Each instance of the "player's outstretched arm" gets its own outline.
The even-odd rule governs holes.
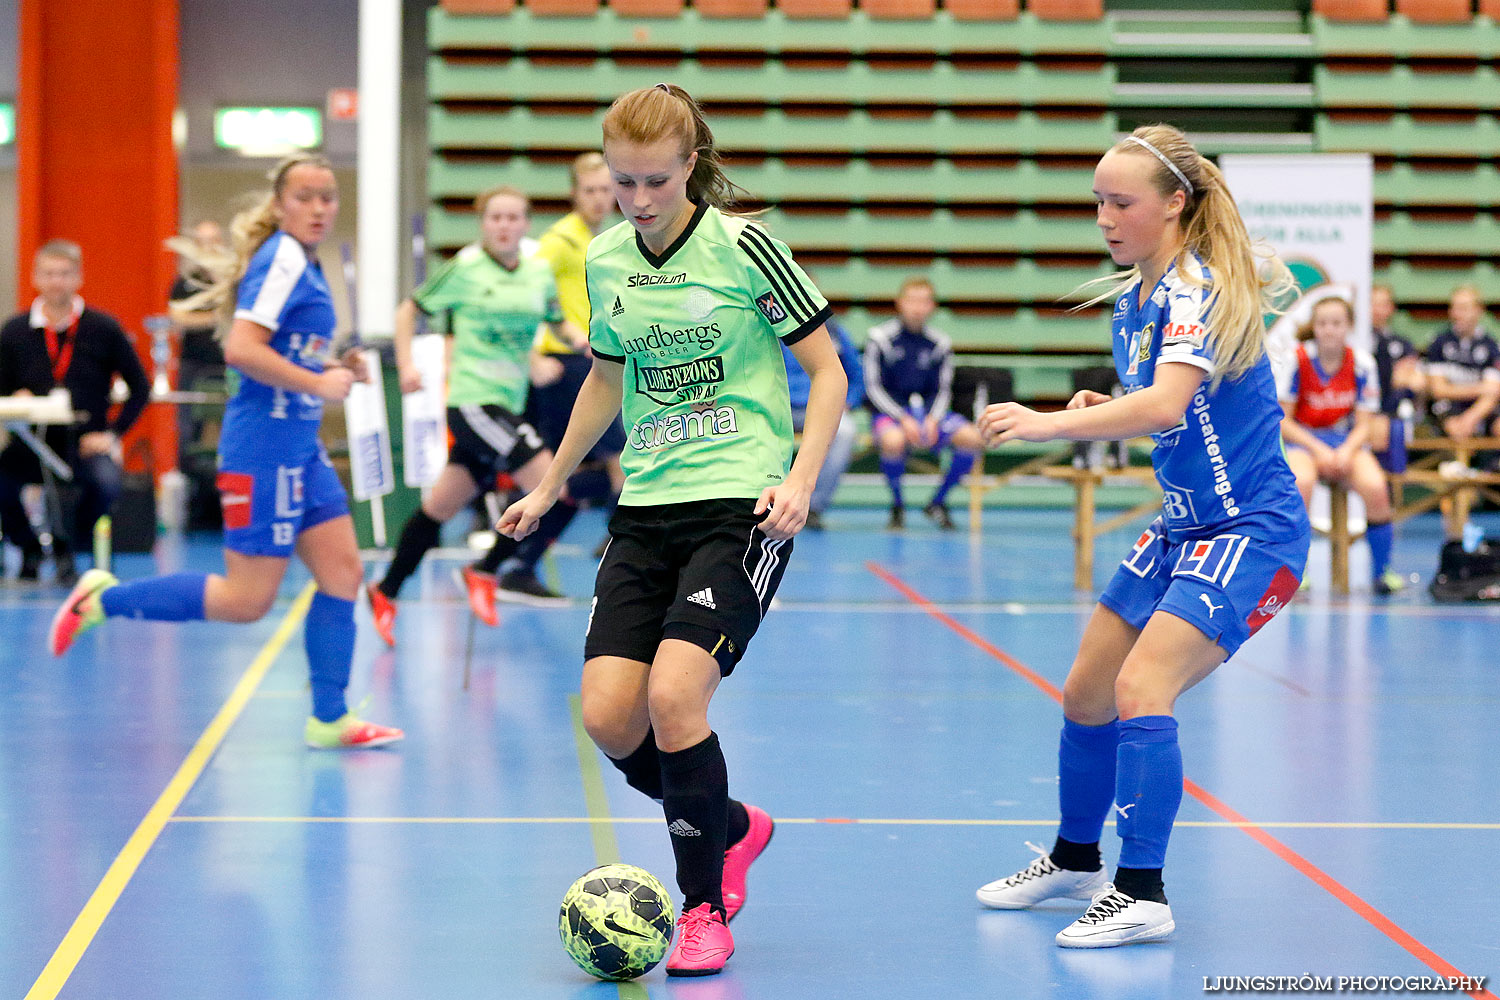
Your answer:
[[[1157,365],[1154,384],[1136,392],[1093,405],[1042,414],[1015,402],[991,404],[980,417],[979,427],[990,447],[1011,440],[1042,442],[1054,440],[1121,440],[1164,431],[1181,421],[1205,374],[1202,369],[1188,363],[1171,362]]]

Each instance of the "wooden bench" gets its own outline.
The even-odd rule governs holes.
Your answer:
[[[1388,474],[1395,500],[1392,522],[1399,522],[1438,507],[1442,508],[1447,538],[1461,537],[1463,526],[1480,494],[1500,503],[1500,474],[1473,469],[1470,464],[1478,451],[1500,450],[1500,438],[1453,439],[1449,438],[1416,438],[1406,444],[1408,452],[1423,452],[1428,456],[1404,472]],[[1348,488],[1343,484],[1329,484],[1330,510],[1330,584],[1332,592],[1340,596],[1349,594],[1349,549],[1362,533],[1350,532],[1348,525]],[[1411,502],[1402,502],[1406,485],[1417,485],[1429,491],[1426,496]],[[1439,465],[1445,453],[1464,466],[1464,474],[1454,475],[1446,462]]]

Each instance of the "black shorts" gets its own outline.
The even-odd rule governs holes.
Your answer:
[[[523,466],[545,448],[543,442],[532,426],[510,411],[500,406],[472,404],[447,408],[447,421],[452,440],[448,462],[465,468],[482,490],[493,489],[497,473],[513,471]]]
[[[537,431],[547,446],[556,451],[567,428],[574,404],[585,379],[592,367],[592,358],[577,354],[557,354],[551,355],[563,364],[564,374],[557,382],[544,386],[533,384],[530,390],[525,417]],[[626,440],[621,418],[617,415],[598,441],[585,457],[583,461],[601,461],[620,454],[624,448]]]
[[[585,648],[585,658],[607,655],[651,663],[662,639],[681,639],[705,649],[718,661],[722,675],[731,673],[759,626],[781,580],[793,546],[792,539],[772,540],[757,527],[764,516],[752,513],[756,501],[749,499],[721,499],[642,507],[619,506],[610,522],[610,540],[599,567]]]

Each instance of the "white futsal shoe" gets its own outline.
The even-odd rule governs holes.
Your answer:
[[[1102,867],[1090,873],[1060,869],[1052,861],[1047,850],[1028,841],[1026,845],[1040,856],[1022,871],[989,883],[976,890],[976,897],[981,904],[991,909],[1023,909],[1045,900],[1057,898],[1091,900],[1108,884]]]
[[[1138,900],[1116,889],[1112,883],[1106,883],[1083,916],[1057,934],[1055,940],[1059,946],[1071,948],[1102,948],[1164,940],[1173,933],[1175,926],[1169,905],[1146,900]]]

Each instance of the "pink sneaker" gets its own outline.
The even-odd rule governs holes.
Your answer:
[[[765,811],[749,804],[745,804],[750,826],[745,836],[727,849],[725,853],[723,881],[723,896],[726,912],[726,921],[733,920],[744,905],[746,893],[746,883],[749,867],[758,858],[770,841],[774,832],[774,821]]]
[[[679,916],[676,927],[675,942],[667,963],[667,976],[704,976],[718,974],[735,951],[731,933],[721,916],[706,902]]]

